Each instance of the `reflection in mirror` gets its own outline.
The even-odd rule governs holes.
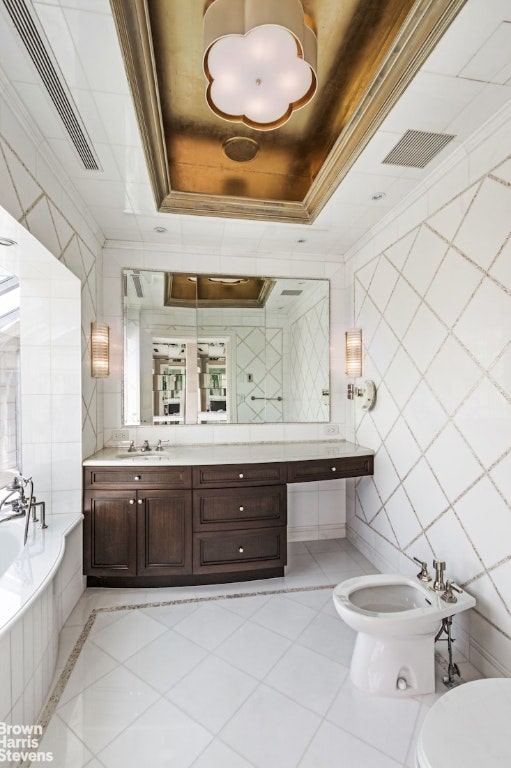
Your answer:
[[[124,375],[123,420],[124,425],[155,424],[320,422],[329,420],[329,280],[254,277],[152,272],[126,269],[124,273]]]
[[[19,316],[20,299],[19,284],[17,277],[0,270],[0,406],[2,427],[0,431],[0,471],[4,471],[21,468],[20,435],[19,421],[20,409],[20,382],[19,378],[20,364],[20,339]]]

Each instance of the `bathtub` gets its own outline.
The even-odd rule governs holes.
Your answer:
[[[48,529],[42,530],[39,523],[30,523],[27,545],[23,546],[25,518],[0,523],[0,721],[15,724],[35,724],[49,692],[56,666],[59,632],[85,587],[82,571],[82,513],[48,515]]]

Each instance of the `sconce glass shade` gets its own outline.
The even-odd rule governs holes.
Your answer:
[[[91,376],[95,378],[109,377],[109,326],[105,324],[95,323],[91,323]]]
[[[354,328],[346,331],[345,338],[345,371],[347,376],[357,378],[362,376],[362,330]]]
[[[259,130],[273,129],[286,122],[294,111],[311,101],[317,86],[316,70],[317,50],[316,36],[305,22],[303,8],[298,0],[215,0],[206,11],[204,18],[204,70],[209,82],[206,93],[207,103],[214,113],[225,120],[241,122]]]

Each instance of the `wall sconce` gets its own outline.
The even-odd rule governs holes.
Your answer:
[[[354,378],[358,378],[362,376],[362,329],[353,328],[346,331],[345,338],[345,360],[346,366],[345,371],[347,376]],[[356,401],[358,406],[363,410],[370,410],[374,407],[376,400],[376,386],[372,380],[365,380],[363,387],[357,387],[352,383],[348,384],[347,391],[347,399]]]
[[[91,323],[91,377],[98,378],[109,377],[109,326],[105,324],[95,323]]]
[[[345,338],[345,357],[346,375],[353,378],[357,378],[362,376],[362,329],[353,328],[346,331]]]

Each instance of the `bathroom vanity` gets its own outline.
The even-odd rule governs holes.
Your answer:
[[[84,502],[84,571],[89,586],[148,587],[215,583],[282,576],[286,562],[287,484],[353,477],[373,474],[373,452],[344,441],[327,442],[238,444],[207,446],[183,446],[157,451],[131,453],[114,448],[104,449],[85,461],[83,472]]]

